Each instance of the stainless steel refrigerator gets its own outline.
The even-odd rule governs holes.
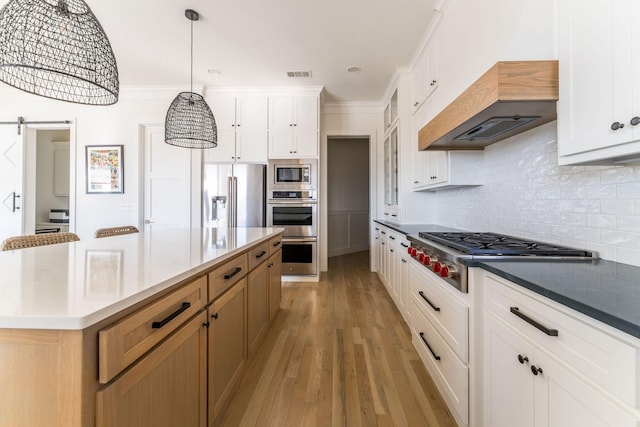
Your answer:
[[[203,227],[264,227],[266,222],[266,165],[250,164],[205,164],[203,170],[203,213],[202,217]]]

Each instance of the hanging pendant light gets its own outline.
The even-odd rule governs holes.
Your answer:
[[[191,22],[191,87],[190,92],[182,92],[174,99],[167,112],[165,123],[165,143],[186,148],[213,148],[217,146],[217,129],[213,113],[202,96],[193,92],[193,21],[199,20],[199,13],[188,8],[184,14]]]
[[[27,92],[46,97],[81,104],[110,105],[118,102],[119,88],[117,64],[109,41],[101,25],[84,0],[10,0],[0,11],[0,81]]]

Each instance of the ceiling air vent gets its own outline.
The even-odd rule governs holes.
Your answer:
[[[310,78],[313,76],[312,75],[311,71],[287,71],[287,76],[291,78]]]

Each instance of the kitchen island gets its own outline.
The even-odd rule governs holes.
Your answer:
[[[273,228],[164,228],[142,233],[32,248],[0,253],[0,367],[0,384],[3,390],[0,402],[0,426],[186,425],[202,426],[210,424],[231,391],[249,357],[254,354],[280,306],[281,229]]]

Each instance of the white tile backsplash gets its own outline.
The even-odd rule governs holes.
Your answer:
[[[602,258],[640,266],[640,165],[614,166],[557,166],[556,122],[553,122],[485,148],[485,186],[426,193],[422,206],[438,224],[474,231],[490,231],[595,250]]]

